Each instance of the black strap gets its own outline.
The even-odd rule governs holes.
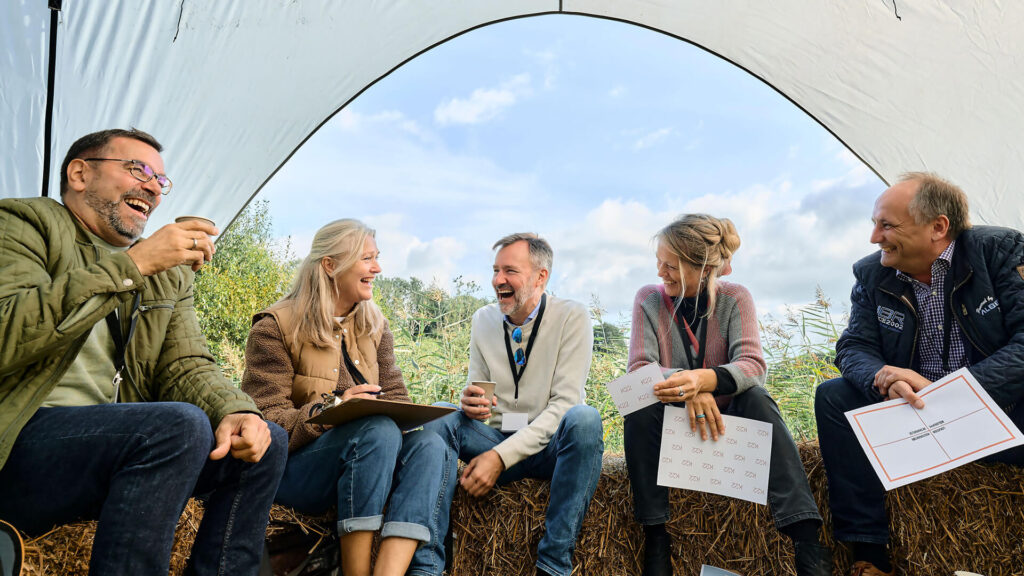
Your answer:
[[[344,341],[341,345],[344,361],[350,374],[357,385],[363,385],[369,383],[356,367],[347,352]]]
[[[705,348],[707,329],[709,323],[708,318],[703,318],[698,328],[697,343],[698,353],[695,363],[691,350],[691,343],[687,334],[680,330],[684,345],[684,349],[691,370],[702,369],[705,355]],[[689,326],[685,319],[682,319],[686,326]]]
[[[706,296],[703,292],[695,298],[693,308],[695,319],[699,319],[697,339],[697,357],[695,363],[691,350],[691,343],[687,333],[694,331],[685,317],[683,301],[680,296],[679,304],[674,311],[676,327],[684,344],[684,349],[690,369],[693,370],[703,368],[706,338],[710,315],[704,316],[707,312],[705,302],[701,300]]]
[[[119,384],[121,380],[121,374],[126,366],[126,362],[125,358],[127,346],[130,342],[134,334],[139,316],[137,312],[140,306],[141,298],[140,294],[136,292],[132,305],[131,320],[129,326],[128,334],[126,338],[122,336],[121,325],[117,307],[106,317],[106,321],[113,340],[115,345],[115,351],[114,364],[116,372],[114,379],[115,386]]]
[[[533,346],[537,339],[540,329],[543,316],[546,306],[546,293],[543,293],[538,313],[531,332],[524,355],[524,363],[522,367],[518,367],[515,362],[508,331],[503,321],[501,327],[503,334],[507,355],[515,386],[515,400],[518,400],[519,383],[524,372],[527,366],[529,357]]]

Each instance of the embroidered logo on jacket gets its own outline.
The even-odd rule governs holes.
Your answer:
[[[877,306],[877,315],[879,323],[883,326],[894,331],[902,331],[904,327],[905,314],[883,306]]]
[[[986,296],[976,308],[976,313],[983,316],[989,312],[999,307],[999,302],[993,296],[989,295],[990,296]]]

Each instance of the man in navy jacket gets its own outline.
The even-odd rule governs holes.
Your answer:
[[[886,549],[889,537],[883,489],[843,413],[885,399],[903,398],[920,409],[924,404],[917,392],[953,371],[966,367],[1018,426],[1024,425],[1024,277],[1024,235],[1009,228],[970,225],[967,198],[958,187],[932,174],[911,172],[877,198],[872,217],[874,226],[870,241],[881,249],[854,264],[856,283],[852,291],[850,321],[837,344],[836,364],[843,375],[818,386],[815,405],[821,449],[828,479],[830,504],[836,539],[852,543],[851,576],[886,576],[895,574]],[[1024,447],[1018,447],[987,458],[1024,466]]]

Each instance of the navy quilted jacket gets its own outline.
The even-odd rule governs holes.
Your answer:
[[[988,226],[977,226],[960,234],[956,242],[948,283],[951,289],[948,305],[964,336],[970,371],[996,402],[1005,407],[1015,403],[1024,396],[1024,235],[1013,229]],[[856,280],[851,296],[852,306],[849,324],[838,341],[836,363],[845,378],[875,400],[882,399],[872,386],[874,375],[884,364],[918,370],[916,348],[919,326],[912,286],[896,277],[896,270],[880,265],[880,256],[877,252],[858,261],[853,267]]]

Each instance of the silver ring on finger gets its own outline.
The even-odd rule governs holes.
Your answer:
[[[192,250],[196,250],[198,243],[198,239],[193,237],[193,239],[192,237],[193,243]]]
[[[684,396],[684,392],[683,387],[678,387],[679,391],[677,395],[681,397]]]

